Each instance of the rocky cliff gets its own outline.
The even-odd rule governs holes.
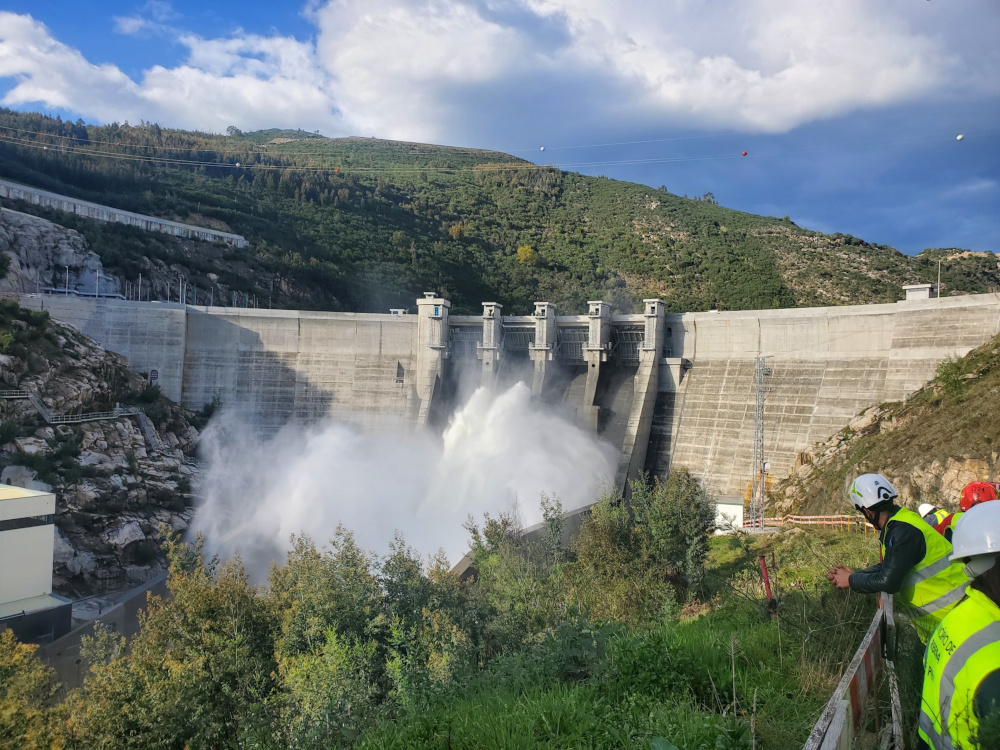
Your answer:
[[[0,405],[0,482],[39,489],[51,489],[57,496],[55,571],[54,585],[57,592],[77,596],[134,585],[154,576],[162,569],[158,540],[162,528],[185,529],[191,513],[191,485],[197,471],[191,456],[198,439],[197,425],[204,421],[162,397],[156,388],[149,388],[142,377],[127,370],[124,359],[72,329],[50,321],[46,315],[22,310],[13,302],[1,302],[0,313],[0,388],[5,389]],[[48,418],[110,414],[104,418],[73,424],[49,424]]]
[[[77,232],[44,219],[7,209],[0,209],[0,250],[9,260],[8,274],[0,280],[0,292],[36,292],[43,288],[49,287],[93,294],[99,282],[101,293],[119,293],[119,284],[116,279],[108,277],[97,254],[90,249],[82,236]]]

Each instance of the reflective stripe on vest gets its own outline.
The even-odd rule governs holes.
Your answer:
[[[925,556],[908,574],[896,599],[913,622],[922,643],[926,643],[937,625],[962,598],[969,580],[960,563],[953,563],[948,560],[952,550],[950,543],[914,511],[901,508],[887,521],[885,539],[889,534],[889,525],[895,523],[906,523],[919,531],[925,540]],[[883,542],[883,558],[887,551]]]
[[[925,657],[925,673],[919,729],[921,736],[936,750],[961,750],[978,746],[978,718],[973,707],[976,691],[987,675],[995,671],[1000,660],[1000,611],[988,597],[976,590],[970,590],[968,599],[948,615],[935,632]],[[993,652],[983,650],[992,648]]]

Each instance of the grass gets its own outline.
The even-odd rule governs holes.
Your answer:
[[[639,624],[607,623],[591,626],[576,680],[561,678],[555,666],[566,654],[551,640],[493,661],[480,675],[424,706],[381,721],[361,736],[356,748],[495,748],[518,747],[577,748],[649,748],[657,736],[679,748],[785,748],[801,745],[829,697],[874,614],[875,598],[832,590],[822,574],[834,561],[859,566],[878,558],[873,538],[858,534],[815,531],[808,535],[791,532],[758,537],[736,536],[713,539],[706,580],[708,604],[652,614]],[[777,565],[770,574],[781,602],[773,619],[765,606],[757,559],[762,553],[769,559],[773,552]]]

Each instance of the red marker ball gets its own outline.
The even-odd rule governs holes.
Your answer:
[[[340,172],[339,168],[335,169],[335,174],[339,174]]]
[[[746,151],[742,151],[742,156],[747,156],[748,154],[748,152]]]

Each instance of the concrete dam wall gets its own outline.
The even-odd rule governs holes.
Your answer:
[[[718,494],[743,495],[750,481],[754,427],[754,370],[757,353],[768,356],[770,392],[765,407],[765,453],[773,476],[787,474],[800,452],[840,430],[857,412],[880,402],[903,399],[930,379],[941,360],[963,354],[1000,332],[1000,299],[991,294],[862,306],[667,315],[660,300],[645,300],[642,315],[612,315],[606,302],[591,302],[586,316],[556,316],[554,305],[538,302],[532,316],[504,316],[500,304],[484,303],[482,316],[450,316],[448,301],[429,295],[417,301],[417,315],[385,315],[183,306],[178,304],[51,296],[26,296],[21,305],[43,310],[125,356],[134,370],[154,374],[165,395],[195,410],[215,400],[242,408],[265,431],[289,422],[307,423],[328,416],[369,427],[385,423],[439,424],[448,418],[461,379],[496,388],[523,379],[538,399],[561,406],[621,452],[615,483],[621,486],[644,471],[663,476],[673,467],[686,466]]]

